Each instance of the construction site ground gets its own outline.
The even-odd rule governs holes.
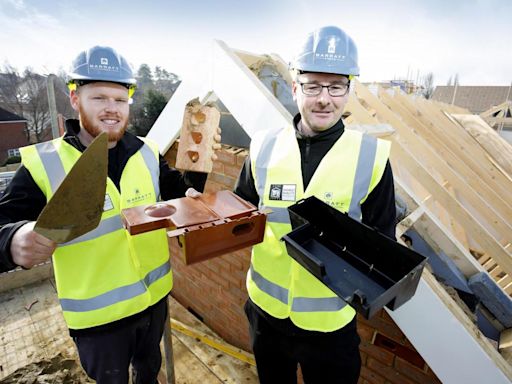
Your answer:
[[[41,281],[0,293],[0,384],[23,383],[90,383],[80,366],[75,346],[66,327],[57,298],[53,278]],[[231,383],[258,383],[255,367],[209,346],[195,338],[173,330],[173,349],[176,383],[186,384]],[[176,301],[170,297],[170,313],[172,318],[184,324],[189,328],[220,342],[220,338]],[[165,379],[165,366],[158,378]]]

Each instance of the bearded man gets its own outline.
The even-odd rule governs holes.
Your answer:
[[[88,375],[99,383],[128,383],[130,363],[133,370],[133,383],[156,383],[161,361],[159,344],[164,328],[167,311],[167,297],[172,287],[172,274],[166,233],[163,229],[132,237],[123,227],[120,215],[122,209],[180,197],[190,188],[202,191],[207,177],[205,173],[181,172],[169,167],[160,154],[156,143],[144,138],[137,137],[127,132],[130,100],[135,88],[135,80],[128,62],[112,48],[96,46],[79,54],[73,63],[69,81],[71,106],[78,112],[79,119],[67,119],[65,136],[50,141],[21,148],[22,163],[0,201],[0,272],[20,267],[27,269],[52,257],[59,300],[71,335],[77,347],[82,365]],[[35,221],[61,182],[85,149],[102,132],[108,133],[108,178],[102,218],[97,228],[67,243],[58,244],[34,231]],[[219,144],[215,143],[212,148],[218,150]]]

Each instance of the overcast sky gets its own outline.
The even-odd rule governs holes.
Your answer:
[[[43,73],[55,72],[60,68],[68,69],[72,60],[80,51],[95,45],[109,45],[115,47],[136,68],[142,63],[147,63],[152,67],[158,65],[181,76],[192,73],[203,65],[208,65],[213,39],[223,40],[228,46],[254,53],[277,53],[287,61],[291,60],[306,33],[322,25],[337,25],[351,35],[358,47],[362,81],[379,81],[399,78],[420,79],[429,72],[433,72],[435,85],[444,85],[449,78],[458,73],[460,85],[510,85],[512,78],[512,0],[402,0],[392,1],[344,0],[171,0],[165,1],[117,0],[53,0],[0,0],[0,64],[9,63],[19,69],[29,66]]]

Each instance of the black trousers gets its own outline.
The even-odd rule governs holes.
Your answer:
[[[361,366],[361,360],[359,350],[360,339],[356,327],[356,318],[340,330],[326,333],[304,330],[294,326],[290,320],[268,319],[260,311],[250,299],[245,305],[245,310],[249,321],[252,346],[255,357],[259,379],[261,384],[297,384],[297,370],[299,363],[301,368],[304,382],[308,384],[332,384],[336,383],[354,384],[358,382]]]
[[[167,313],[167,300],[163,300],[142,316],[128,322],[124,322],[119,326],[103,332],[72,337],[77,346],[81,363],[87,374],[99,384],[127,384],[129,379],[129,368],[132,364],[133,384],[157,384],[157,376],[161,366],[160,342],[165,324]]]

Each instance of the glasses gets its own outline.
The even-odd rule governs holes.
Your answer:
[[[299,82],[303,93],[308,96],[318,96],[322,92],[323,88],[327,88],[329,95],[333,97],[340,97],[344,96],[348,93],[350,82],[343,84],[339,84],[323,85],[315,83],[303,83]]]

